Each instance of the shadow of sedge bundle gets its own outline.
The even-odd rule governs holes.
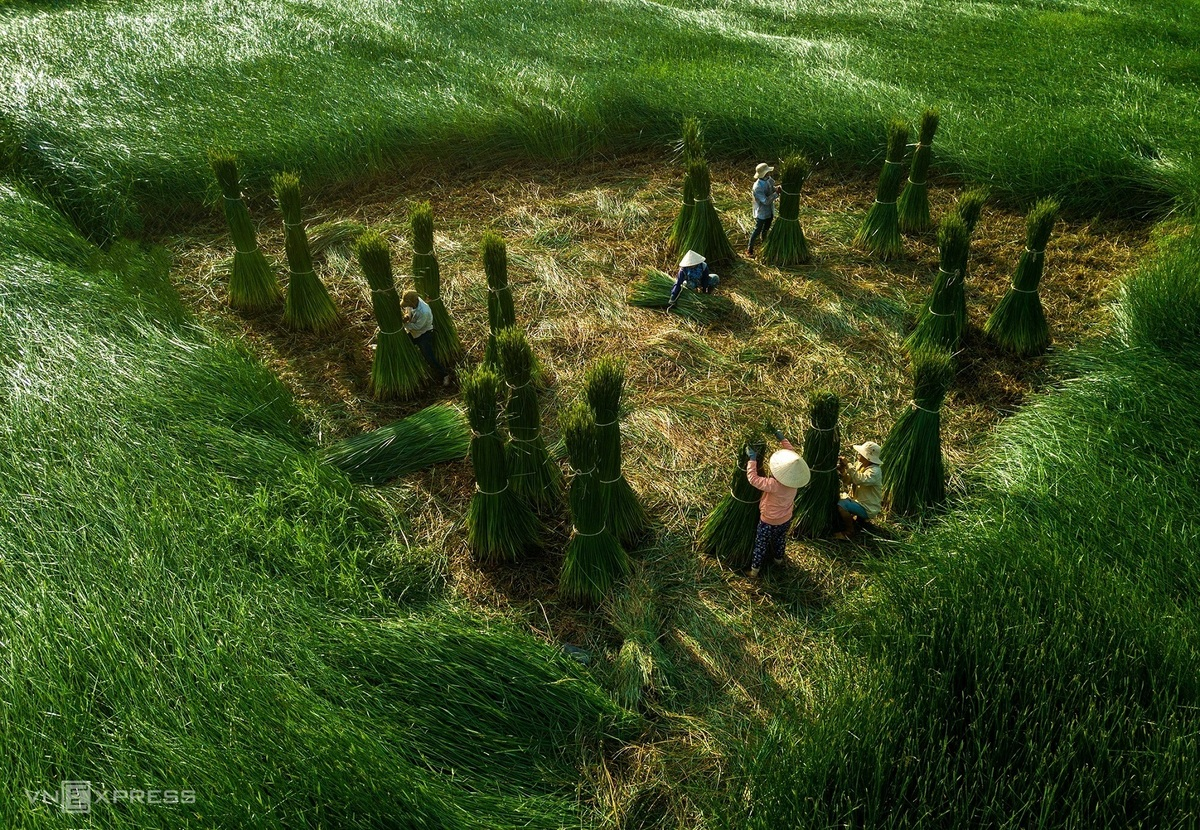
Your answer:
[[[884,491],[893,511],[899,514],[912,514],[941,503],[945,497],[945,473],[940,441],[940,409],[946,392],[953,379],[952,357],[943,350],[925,347],[913,352],[911,360],[914,390],[913,401],[898,418],[884,442],[881,456]]]
[[[879,179],[875,201],[868,212],[854,239],[854,243],[871,254],[885,260],[901,255],[904,249],[898,221],[897,200],[903,176],[902,161],[906,151],[909,133],[909,127],[901,121],[893,120],[888,124],[888,142],[885,162]]]
[[[503,239],[496,233],[488,231],[483,234],[481,246],[484,269],[488,285],[488,318],[490,331],[485,354],[485,363],[492,366],[498,366],[495,338],[502,329],[515,325],[515,309],[511,289],[508,280],[506,245]]]
[[[897,202],[898,222],[901,230],[908,233],[923,232],[933,227],[930,211],[928,193],[928,171],[931,161],[931,147],[939,122],[939,112],[935,109],[927,109],[922,115],[919,131],[918,143],[914,152],[909,175]]]
[[[586,396],[595,416],[600,491],[605,509],[605,518],[608,528],[625,544],[632,544],[645,532],[647,521],[645,510],[621,471],[621,434],[619,421],[624,379],[624,365],[615,357],[605,356],[594,362],[586,372]]]
[[[747,456],[744,449],[748,446],[755,450],[759,458],[765,457],[765,443],[758,432],[750,431],[743,435],[738,447],[737,463],[727,490],[707,518],[701,530],[701,538],[704,550],[730,568],[740,570],[750,566],[755,537],[760,516],[759,503],[762,493],[752,486],[746,478]]]
[[[511,390],[506,409],[506,419],[510,436],[508,451],[509,482],[512,489],[538,511],[545,512],[558,511],[563,499],[561,475],[558,466],[550,458],[541,432],[539,404],[533,377],[534,358],[524,332],[514,326],[502,330],[496,337],[498,356],[505,380]]]
[[[341,441],[329,447],[323,454],[324,460],[342,470],[355,483],[379,484],[439,463],[465,458],[469,450],[471,435],[463,412],[456,407],[441,404],[428,407],[410,416],[385,426]]]
[[[681,292],[673,313],[703,325],[711,324],[732,314],[736,307],[729,299],[718,294],[705,294],[685,287]],[[664,309],[668,307],[673,286],[675,281],[665,273],[656,269],[647,269],[642,279],[634,283],[629,300],[630,305],[643,308]]]
[[[798,154],[793,154],[780,161],[780,181],[781,191],[777,216],[763,247],[763,254],[769,264],[778,267],[791,267],[809,262],[811,258],[806,239],[799,219],[800,191],[811,170],[808,160]]]
[[[372,370],[372,387],[375,397],[381,400],[410,397],[420,390],[428,376],[428,367],[411,337],[403,327],[404,318],[393,277],[387,242],[376,231],[367,231],[358,240],[355,247],[358,260],[371,289],[374,310],[378,325],[377,341]]]
[[[566,599],[594,604],[600,603],[619,579],[627,576],[630,566],[628,556],[615,535],[606,525],[599,481],[597,431],[592,411],[583,401],[577,401],[563,414],[562,431],[574,475],[571,483],[569,500],[573,529],[572,537],[568,544],[560,579],[560,592]]]
[[[693,250],[705,257],[709,265],[733,262],[736,258],[736,254],[728,238],[712,200],[710,171],[707,162],[701,159],[689,163],[687,175],[691,182],[690,188],[695,203],[687,225],[677,247],[678,252]]]
[[[413,250],[413,269],[415,289],[430,307],[433,316],[434,352],[439,362],[448,369],[454,367],[463,357],[464,349],[454,324],[442,300],[439,263],[434,252],[434,239],[432,209],[428,201],[414,205],[410,215]]]
[[[290,272],[283,321],[287,327],[299,330],[308,330],[319,333],[335,327],[339,321],[339,314],[327,290],[315,273],[307,237],[302,218],[299,178],[295,173],[283,172],[273,178],[274,189],[283,219],[285,232],[285,248]]]
[[[1044,352],[1050,344],[1051,337],[1038,291],[1044,268],[1046,247],[1059,211],[1059,203],[1053,199],[1045,199],[1038,202],[1027,217],[1026,250],[1022,253],[1012,284],[985,325],[985,332],[1000,346],[1020,356],[1032,356]]]
[[[501,379],[490,367],[481,364],[463,378],[462,393],[471,427],[474,431],[470,447],[470,455],[476,479],[476,491],[472,498],[467,517],[468,545],[478,558],[487,561],[516,561],[528,550],[538,547],[540,542],[540,523],[530,506],[510,486],[504,442],[498,432],[498,410]]]
[[[939,270],[934,282],[929,300],[921,310],[915,329],[903,343],[910,352],[924,348],[941,348],[951,353],[958,348],[963,329],[959,309],[963,302],[962,274],[965,270],[969,235],[963,220],[956,213],[949,213],[944,217],[939,230]]]
[[[233,308],[248,312],[262,311],[276,305],[282,297],[280,286],[257,242],[254,226],[241,195],[236,155],[229,151],[213,148],[208,151],[208,159],[222,193],[225,213],[235,249],[229,285],[229,301]]]
[[[797,492],[794,533],[797,537],[822,538],[840,526],[836,505],[840,492],[840,480],[837,468],[840,442],[838,424],[840,401],[836,394],[825,392],[814,395],[810,411],[811,423],[805,435],[803,456],[810,468],[811,477],[807,486]]]

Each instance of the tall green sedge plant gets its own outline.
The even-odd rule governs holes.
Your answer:
[[[1027,216],[1026,247],[1020,258],[1012,284],[985,325],[985,332],[1002,347],[1020,356],[1032,356],[1044,352],[1052,341],[1038,291],[1044,268],[1046,247],[1059,212],[1059,203],[1053,199],[1043,199],[1037,203]]]
[[[411,337],[403,328],[404,318],[393,277],[388,244],[379,233],[369,230],[359,237],[355,247],[358,260],[371,289],[374,310],[378,326],[377,340],[372,371],[372,387],[375,397],[381,400],[410,397],[420,390],[428,378],[428,366]]]
[[[904,232],[913,233],[925,232],[933,227],[930,211],[928,192],[928,172],[931,161],[931,146],[938,126],[940,115],[937,109],[927,109],[922,115],[919,130],[918,142],[915,147],[907,181],[897,203],[899,228]]]
[[[712,201],[710,171],[706,160],[694,160],[689,166],[687,174],[690,180],[694,206],[686,228],[677,246],[678,251],[694,250],[704,256],[711,266],[736,260],[736,254],[721,223],[720,217]]]
[[[625,377],[623,364],[616,357],[604,356],[595,361],[586,372],[586,396],[595,414],[597,439],[599,484],[608,528],[625,544],[632,544],[646,531],[647,515],[637,496],[623,475],[621,468],[621,434],[619,421],[622,395]]]
[[[413,245],[413,269],[415,288],[429,306],[433,315],[434,351],[439,363],[448,369],[454,367],[463,357],[464,349],[454,324],[442,300],[440,270],[434,247],[433,217],[430,202],[417,203],[411,210],[410,217]]]
[[[283,172],[273,177],[273,186],[283,219],[285,231],[285,247],[290,273],[283,320],[286,327],[320,333],[335,327],[339,321],[339,314],[327,290],[315,273],[307,236],[302,217],[299,177],[295,173]]]
[[[706,519],[701,531],[701,540],[705,551],[732,569],[743,570],[751,564],[752,551],[760,515],[759,504],[762,494],[748,482],[746,471],[749,458],[745,451],[748,446],[761,457],[765,457],[765,443],[759,431],[747,431],[738,445],[736,467],[732,475],[729,488]]]
[[[534,357],[525,334],[520,328],[513,326],[502,330],[496,336],[498,359],[510,392],[506,409],[506,419],[510,437],[508,456],[509,480],[514,491],[538,511],[545,513],[559,509],[563,499],[561,473],[549,456],[541,430],[539,403],[533,375]]]
[[[809,484],[798,491],[796,503],[797,515],[793,531],[796,536],[815,538],[824,537],[838,527],[837,503],[840,490],[840,482],[837,467],[840,443],[838,424],[840,401],[836,393],[822,392],[813,397],[810,412],[810,425],[805,435],[803,454],[811,473]]]
[[[225,212],[235,250],[229,285],[230,306],[241,311],[256,312],[273,307],[283,298],[280,286],[257,242],[255,229],[241,194],[236,154],[226,150],[212,147],[208,152],[208,160],[222,193]]]
[[[490,333],[486,348],[485,361],[488,365],[497,366],[499,361],[496,352],[496,336],[502,329],[515,325],[515,309],[511,289],[508,278],[506,245],[502,237],[490,230],[483,234],[481,245],[483,263],[488,286],[488,316]]]
[[[791,267],[809,262],[811,258],[807,242],[799,218],[801,189],[811,170],[811,166],[805,157],[799,154],[791,154],[780,161],[780,178],[781,192],[777,216],[763,247],[764,256],[768,263],[777,267]]]
[[[905,341],[905,346],[911,353],[923,348],[940,348],[952,353],[957,350],[963,331],[963,325],[959,310],[963,300],[962,276],[965,271],[969,240],[967,229],[962,219],[955,213],[949,213],[944,217],[939,230],[939,270],[934,282],[929,299],[920,312],[915,329]]]
[[[854,244],[861,247],[871,254],[885,260],[901,255],[904,249],[898,220],[897,201],[903,175],[902,163],[906,150],[909,133],[909,126],[900,120],[892,120],[888,126],[888,140],[885,160],[878,184],[876,197],[854,239]]]
[[[913,400],[896,421],[884,442],[881,456],[884,493],[895,513],[909,515],[940,504],[945,499],[945,473],[940,438],[940,410],[947,390],[953,379],[953,363],[949,353],[939,348],[923,347],[912,352]]]

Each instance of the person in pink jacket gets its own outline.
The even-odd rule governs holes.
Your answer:
[[[810,471],[805,461],[778,430],[774,433],[781,443],[781,449],[772,454],[770,461],[771,476],[763,477],[758,474],[757,453],[748,447],[747,479],[751,485],[762,492],[759,503],[760,515],[749,573],[749,577],[758,577],[766,555],[770,551],[775,564],[782,563],[785,553],[787,532],[793,516],[793,509],[797,489],[806,486],[810,478]]]

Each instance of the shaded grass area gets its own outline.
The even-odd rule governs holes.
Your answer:
[[[533,158],[575,160],[589,155],[670,146],[685,114],[702,117],[713,157],[751,154],[773,159],[793,149],[855,168],[881,159],[880,126],[896,114],[913,120],[929,105],[942,111],[933,172],[983,180],[1019,201],[1057,194],[1070,208],[1138,212],[1196,199],[1197,166],[1191,140],[1200,130],[1196,99],[1200,26],[1184,0],[1070,5],[912,2],[896,3],[679,0],[670,3],[558,0],[514,5],[498,0],[396,4],[379,0],[233,3],[98,0],[82,4],[13,3],[0,10],[0,66],[9,80],[0,91],[0,158],[32,177],[85,228],[99,237],[185,214],[211,190],[202,154],[215,141],[237,149],[251,190],[281,169],[295,169],[312,183],[349,179],[396,165],[412,169],[432,160],[493,165]],[[971,61],[959,59],[963,43],[971,44]]]
[[[568,660],[503,621],[488,622],[463,612],[439,590],[435,548],[402,548],[390,535],[403,532],[404,518],[317,459],[291,395],[264,367],[192,322],[166,277],[169,259],[125,244],[101,255],[71,233],[63,220],[19,190],[0,186],[0,372],[5,403],[0,428],[0,640],[4,645],[0,739],[7,754],[0,813],[6,827],[43,827],[64,816],[55,805],[30,804],[23,790],[56,790],[64,780],[89,780],[110,789],[190,789],[194,804],[171,806],[93,804],[93,816],[111,827],[252,826],[559,827],[580,823],[590,811],[576,796],[581,764],[601,752],[606,735],[628,738],[635,724]]]

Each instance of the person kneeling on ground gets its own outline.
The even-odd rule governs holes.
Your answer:
[[[869,441],[852,447],[857,454],[856,464],[850,466],[845,457],[839,457],[838,466],[839,477],[848,490],[837,504],[843,527],[843,532],[834,534],[834,538],[852,538],[860,528],[880,513],[882,505],[882,494],[881,447],[877,443]]]
[[[421,299],[415,291],[409,290],[402,295],[401,308],[405,310],[405,318],[404,327],[416,343],[427,363],[437,375],[441,376],[443,385],[450,385],[450,376],[437,359],[433,347],[433,317],[431,309],[425,301]]]
[[[669,311],[676,306],[680,294],[685,284],[690,288],[695,288],[707,294],[712,293],[712,289],[719,283],[719,276],[710,271],[704,257],[693,250],[689,250],[680,261],[676,281],[672,289],[668,306]]]
[[[749,577],[758,577],[766,555],[769,550],[776,565],[782,563],[785,554],[787,531],[792,519],[794,503],[797,489],[806,486],[810,478],[810,472],[806,463],[780,431],[775,431],[782,448],[770,456],[771,477],[758,476],[757,454],[748,446],[747,481],[762,493],[759,504],[760,512]]]

